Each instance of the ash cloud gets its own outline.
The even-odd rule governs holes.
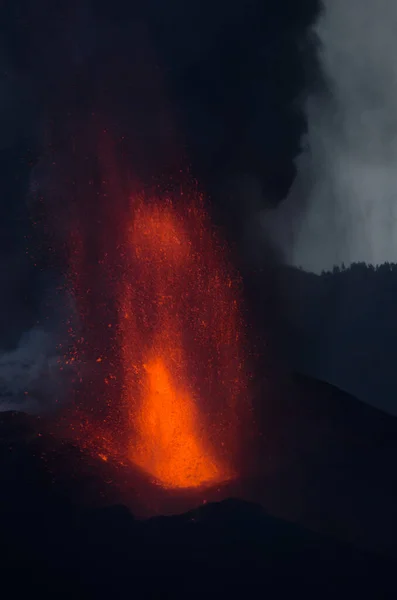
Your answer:
[[[153,0],[139,6],[117,0],[107,5],[73,0],[65,7],[46,0],[39,0],[33,8],[30,0],[12,0],[0,29],[0,119],[3,129],[0,152],[5,151],[0,166],[3,219],[0,259],[0,283],[3,291],[0,304],[3,397],[20,402],[20,395],[35,388],[36,398],[49,396],[46,378],[39,375],[50,370],[49,382],[53,381],[57,345],[62,338],[62,318],[43,322],[46,312],[42,299],[59,284],[60,266],[52,264],[44,234],[32,233],[31,214],[37,206],[33,197],[45,194],[52,207],[67,204],[67,186],[60,183],[73,179],[72,166],[77,163],[84,172],[81,155],[92,150],[90,140],[70,158],[70,123],[85,124],[99,98],[115,132],[131,140],[131,167],[144,170],[165,148],[168,159],[167,120],[161,133],[155,129],[163,99],[140,91],[140,76],[148,70],[135,34],[143,24],[154,56],[158,58],[165,99],[171,107],[170,120],[175,126],[192,171],[210,197],[215,219],[246,249],[248,263],[259,263],[268,252],[256,219],[263,203],[276,204],[286,194],[294,177],[293,158],[298,152],[304,121],[296,103],[305,80],[303,63],[310,46],[306,31],[316,14],[319,0],[305,0],[297,4],[295,0],[274,0],[230,3],[196,2],[187,5],[175,0],[166,6]],[[66,301],[60,297],[55,301],[62,313]],[[40,255],[38,261],[31,258],[31,248]]]
[[[303,150],[296,162],[298,175],[288,196],[276,209],[263,211],[261,217],[264,235],[271,239],[285,263],[302,269],[285,269],[283,275],[289,281],[282,293],[285,300],[285,319],[290,323],[285,344],[293,368],[330,382],[383,410],[396,414],[395,339],[395,310],[393,303],[396,281],[397,245],[396,221],[397,217],[397,68],[394,53],[396,47],[397,11],[396,4],[388,0],[350,0],[324,0],[322,12],[312,29],[316,42],[320,76],[308,90],[304,105],[307,118],[307,132],[302,141]]]
[[[395,225],[397,214],[397,67],[395,59],[397,20],[397,6],[392,0],[324,0],[322,13],[313,30],[319,44],[318,53],[323,79],[322,88],[310,93],[305,104],[309,130],[303,144],[307,147],[297,161],[298,176],[288,198],[277,210],[263,213],[262,220],[264,230],[283,253],[285,262],[318,273],[343,263],[347,266],[356,262],[376,264],[397,261],[397,232]]]

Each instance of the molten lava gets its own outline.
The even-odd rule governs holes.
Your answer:
[[[229,475],[220,468],[211,452],[205,446],[199,432],[200,416],[192,398],[184,390],[180,390],[174,385],[162,358],[158,358],[144,366],[147,377],[146,388],[143,395],[141,408],[137,415],[132,415],[132,419],[136,419],[137,435],[131,446],[131,457],[134,462],[153,475],[167,487],[194,487],[227,479]]]
[[[127,201],[109,202],[103,203],[105,213],[97,221],[103,225],[98,234],[93,236],[91,221],[87,231],[81,221],[74,259],[74,288],[81,315],[82,343],[77,353],[93,365],[90,375],[81,377],[86,383],[85,391],[79,394],[79,423],[84,413],[83,425],[78,425],[80,439],[84,446],[107,460],[131,461],[160,485],[167,488],[197,488],[222,483],[236,476],[241,452],[243,424],[250,412],[247,389],[244,330],[240,304],[240,280],[229,263],[225,246],[220,241],[204,209],[202,197],[194,190],[186,195],[181,192],[160,196],[134,195]],[[96,242],[95,253],[89,245],[93,237]],[[94,382],[101,380],[106,384],[102,387]]]
[[[225,443],[220,430],[224,426],[225,432],[237,415],[229,413],[225,419],[208,412],[217,402],[200,396],[199,377],[214,384],[213,378],[229,376],[229,398],[235,396],[239,368],[231,354],[237,350],[228,348],[231,338],[236,335],[236,305],[230,294],[232,283],[214,264],[209,272],[210,262],[217,258],[210,231],[206,233],[202,206],[180,204],[178,210],[171,200],[145,202],[141,199],[132,199],[126,237],[125,257],[130,266],[120,287],[121,340],[125,382],[123,394],[134,436],[131,440],[130,456],[133,461],[167,487],[193,487],[225,481],[231,477],[231,467],[226,465],[222,452],[216,451],[217,442]],[[216,426],[210,422],[211,418],[217,418]],[[236,369],[233,374],[229,371],[232,364]],[[203,253],[203,240],[208,254]],[[211,394],[210,385],[205,392]],[[207,416],[203,413],[207,405]]]

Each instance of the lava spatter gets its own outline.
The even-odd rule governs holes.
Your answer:
[[[131,461],[157,483],[169,489],[196,488],[222,483],[238,475],[236,467],[241,450],[243,422],[249,411],[246,346],[241,307],[240,280],[229,262],[227,249],[212,226],[202,198],[195,188],[174,193],[133,194],[127,199],[120,196],[120,188],[111,189],[108,185],[99,217],[95,221],[97,229],[80,218],[73,256],[74,292],[79,309],[83,343],[77,353],[93,365],[89,374],[83,377],[88,384],[78,396],[79,414],[85,414],[85,426],[78,426],[80,443],[108,460]]]

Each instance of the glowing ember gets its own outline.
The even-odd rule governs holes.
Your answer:
[[[194,488],[221,483],[237,475],[241,448],[243,422],[250,410],[247,398],[247,378],[245,373],[244,338],[239,302],[239,281],[227,261],[226,249],[219,241],[204,210],[201,197],[194,190],[187,196],[180,192],[161,197],[133,196],[127,203],[116,193],[114,203],[105,202],[106,211],[97,222],[104,224],[95,237],[97,259],[92,261],[93,252],[85,223],[80,219],[79,232],[74,234],[73,285],[80,311],[82,332],[78,352],[81,361],[92,364],[90,377],[83,376],[86,386],[79,396],[76,427],[80,442],[104,460],[131,461],[161,485],[168,488]]]

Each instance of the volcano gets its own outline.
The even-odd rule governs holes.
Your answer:
[[[290,597],[292,592],[316,589],[316,595],[350,597],[352,586],[366,597],[394,597],[395,581],[395,507],[393,500],[396,428],[395,420],[320,382],[296,376],[284,389],[285,395],[268,397],[267,409],[273,416],[272,428],[283,433],[268,440],[267,454],[262,456],[263,470],[257,481],[230,481],[225,496],[256,496],[256,503],[235,499],[213,502],[209,491],[207,504],[194,499],[194,509],[187,511],[175,505],[175,491],[152,485],[143,472],[127,466],[124,473],[118,464],[85,451],[51,434],[52,422],[18,413],[3,413],[0,417],[0,449],[1,467],[0,530],[5,543],[0,571],[4,581],[11,575],[14,591],[19,579],[29,588],[40,589],[44,597],[58,587],[70,595],[82,592],[87,597],[124,597],[126,589],[134,589],[138,598],[170,592],[176,597],[217,597],[224,592],[257,594],[262,589],[275,597]],[[147,508],[147,495],[138,496],[145,485],[171,498],[167,516],[134,520],[135,507]],[[277,468],[270,472],[265,467],[272,455]],[[134,483],[127,489],[123,480],[128,471]],[[359,550],[359,546],[369,548],[372,552]],[[341,426],[341,414],[348,417]]]

